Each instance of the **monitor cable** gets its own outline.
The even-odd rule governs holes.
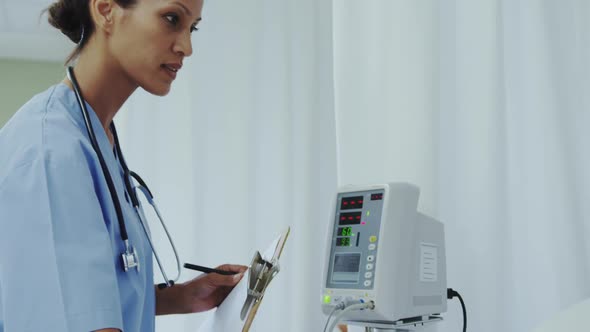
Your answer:
[[[341,310],[341,311],[334,319],[332,323],[328,329],[324,328],[324,332],[332,332],[338,323],[347,312],[354,310],[374,309],[375,307],[374,303],[375,302],[371,301],[366,303],[362,302],[356,304],[352,304],[347,306],[344,302],[340,302],[333,310],[328,319],[325,327],[327,327],[331,317],[336,311]]]
[[[458,298],[461,304],[463,315],[463,332],[466,332],[467,321],[467,317],[465,304],[460,294],[456,291],[451,288],[447,288],[447,299],[452,299],[456,296]]]

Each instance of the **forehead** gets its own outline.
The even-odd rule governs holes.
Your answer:
[[[182,9],[186,9],[187,13],[199,17],[202,9],[204,0],[138,0],[139,4],[144,3],[148,3],[156,7],[163,7],[174,6]]]

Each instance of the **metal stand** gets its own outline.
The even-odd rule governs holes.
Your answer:
[[[420,318],[422,319],[411,321],[412,322],[407,321],[385,322],[381,323],[371,322],[345,322],[348,324],[364,326],[365,328],[365,332],[407,332],[416,331],[422,329],[426,326],[442,321],[442,317],[438,316],[424,316]]]

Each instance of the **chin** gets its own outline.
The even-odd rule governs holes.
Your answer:
[[[151,85],[146,85],[142,86],[143,89],[148,92],[154,95],[161,96],[166,96],[170,91],[171,85],[169,84],[159,84],[157,85],[153,84]]]

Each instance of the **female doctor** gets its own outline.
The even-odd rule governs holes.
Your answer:
[[[237,273],[233,275],[210,273],[181,284],[155,287],[152,266],[152,249],[148,241],[148,234],[130,200],[131,194],[125,181],[129,176],[117,139],[113,118],[126,100],[138,87],[160,96],[167,94],[186,57],[192,54],[191,36],[201,18],[202,0],[59,0],[48,8],[49,22],[78,45],[67,61],[77,60],[74,68],[62,82],[35,96],[19,110],[0,132],[0,308],[0,332],[51,331],[109,331],[142,332],[154,331],[155,315],[201,312],[216,307],[240,280],[247,267],[234,265],[221,265],[218,269]]]

